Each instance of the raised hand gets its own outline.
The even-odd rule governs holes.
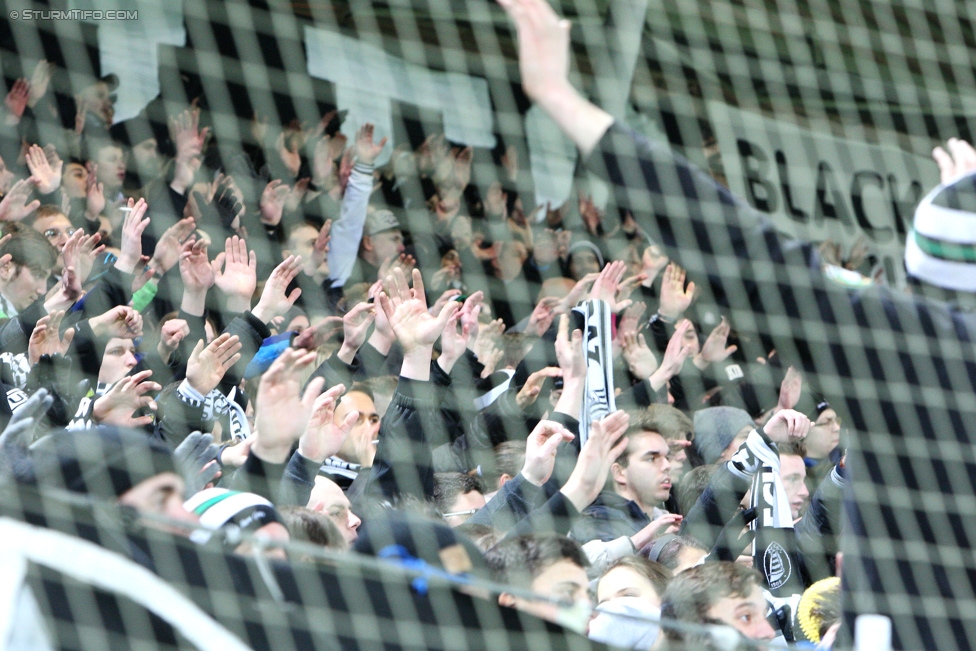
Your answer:
[[[667,265],[669,261],[668,257],[662,253],[661,249],[655,243],[646,247],[643,252],[641,262],[641,274],[645,276],[642,285],[646,287],[650,287],[657,276]]]
[[[586,275],[578,281],[574,286],[560,302],[555,309],[556,314],[566,314],[578,303],[594,284],[601,274],[595,272]]]
[[[376,312],[374,304],[361,302],[348,311],[342,318],[344,338],[337,356],[345,363],[351,364],[360,347],[365,343],[368,331],[374,320]]]
[[[309,261],[305,265],[305,273],[319,282],[324,281],[329,272],[327,264],[332,220],[326,220],[320,229],[312,250]]]
[[[368,341],[369,344],[384,356],[388,354],[396,338],[386,314],[382,308],[375,311],[374,329]],[[379,294],[383,292],[382,281],[378,281],[370,287],[368,295],[378,306]]]
[[[307,426],[299,441],[298,452],[307,459],[320,463],[337,453],[355,425],[359,417],[359,411],[351,410],[340,423],[334,423],[334,413],[337,402],[345,391],[345,385],[339,384],[320,395],[315,399]]]
[[[5,103],[8,113],[7,123],[11,125],[18,124],[28,104],[30,93],[30,86],[26,79],[22,78],[16,80],[5,98]]]
[[[599,274],[590,291],[590,300],[600,300],[607,303],[612,313],[617,313],[629,307],[633,303],[630,299],[618,301],[617,295],[620,283],[626,271],[626,264],[622,261],[615,261],[605,266]]]
[[[176,146],[176,157],[174,161],[174,175],[170,187],[180,194],[184,194],[193,182],[193,178],[201,163],[202,151],[209,132],[209,128],[199,129],[199,118],[200,112],[198,108],[185,110],[170,121],[170,127],[173,139]]]
[[[449,375],[457,361],[463,356],[470,338],[470,326],[461,323],[462,310],[454,313],[448,321],[441,337],[441,354],[438,358],[437,363]]]
[[[645,302],[636,302],[626,309],[621,316],[617,325],[617,333],[620,338],[627,334],[637,334],[640,328],[641,318],[646,308]]]
[[[70,267],[74,268],[80,281],[84,282],[89,276],[98,255],[106,248],[100,244],[101,237],[98,233],[88,236],[83,230],[79,229],[69,237],[62,251],[62,256],[64,267]]]
[[[677,326],[671,338],[670,338],[661,362],[656,371],[648,378],[654,391],[658,391],[667,384],[669,380],[680,372],[686,359],[692,351],[691,346],[684,341],[685,335],[693,326],[689,320],[683,319]]]
[[[393,270],[399,268],[405,276],[411,275],[416,263],[415,259],[410,254],[400,254],[397,256],[395,254],[382,262],[379,268],[377,281],[385,281],[393,272]]]
[[[49,312],[60,310],[67,310],[73,305],[84,295],[81,280],[73,267],[63,267],[62,276],[58,284],[49,293],[44,302],[45,309]]]
[[[406,278],[400,269],[394,269],[393,275],[387,279],[387,290],[378,295],[381,308],[384,312],[394,333],[404,352],[404,363],[400,374],[413,379],[426,381],[429,377],[431,352],[434,343],[443,331],[452,315],[461,307],[456,301],[449,301],[437,316],[431,315],[427,310],[423,281],[419,270],[413,270],[413,290],[408,286]]]
[[[300,256],[289,256],[275,268],[266,282],[259,301],[252,311],[253,315],[266,324],[276,317],[282,315],[290,309],[301,293],[301,289],[295,288],[290,294],[286,294],[288,286],[302,269],[302,260]]]
[[[131,197],[127,203],[128,210],[123,223],[121,238],[121,250],[115,267],[124,273],[133,274],[142,257],[142,236],[151,221],[146,215],[148,206],[145,200],[140,198],[136,203]]]
[[[525,459],[521,473],[526,480],[537,486],[542,486],[550,477],[554,468],[556,454],[559,446],[564,442],[572,441],[575,436],[559,423],[547,420],[541,420],[527,437]]]
[[[790,366],[787,371],[780,387],[777,410],[790,409],[794,409],[798,402],[801,396],[803,382],[801,373],[794,367]]]
[[[32,178],[17,180],[0,202],[0,222],[20,222],[39,208],[42,203],[38,200],[28,201],[36,183]]]
[[[582,332],[578,329],[574,329],[571,336],[569,331],[570,317],[563,314],[560,318],[555,346],[556,355],[565,380],[577,380],[582,381],[586,374],[586,363],[582,343]]]
[[[30,147],[26,154],[26,160],[29,170],[39,192],[43,195],[50,194],[60,187],[63,163],[58,157],[53,167],[42,147],[35,144]]]
[[[34,107],[37,103],[47,92],[52,76],[54,64],[46,60],[40,60],[35,67],[29,85],[29,94],[28,105]]]
[[[469,336],[467,346],[471,350],[480,332],[480,323],[478,319],[481,311],[481,307],[484,299],[484,293],[479,290],[468,296],[462,306],[460,314],[460,323],[462,327],[467,329]]]
[[[547,378],[562,377],[562,370],[558,367],[551,367],[545,367],[529,375],[525,383],[516,395],[516,402],[519,408],[524,410],[536,401]]]
[[[0,435],[0,467],[9,470],[13,456],[26,455],[28,446],[31,442],[28,436],[32,431],[35,423],[40,420],[52,405],[54,400],[46,388],[39,388],[29,399],[13,412],[6,427]]]
[[[86,181],[86,201],[85,218],[91,221],[97,220],[104,210],[106,206],[106,202],[104,194],[104,184],[97,181],[97,164],[93,162],[87,162],[86,167],[88,174]]]
[[[449,289],[440,293],[437,299],[433,305],[429,306],[428,310],[432,315],[437,315],[447,302],[452,300],[461,295],[460,289]],[[437,279],[437,274],[434,274],[434,279]],[[435,280],[435,288],[438,286]]]
[[[205,346],[203,339],[199,340],[193,350],[187,363],[186,378],[192,387],[201,394],[205,396],[218,386],[228,370],[234,366],[241,357],[240,352],[242,345],[238,336],[232,336],[227,333],[223,333]]]
[[[39,319],[29,339],[28,346],[28,358],[31,366],[37,363],[41,356],[59,354],[63,356],[67,353],[75,333],[74,327],[67,329],[62,337],[60,333],[60,325],[65,314],[65,311],[56,311]]]
[[[363,124],[357,133],[355,144],[355,151],[358,162],[371,165],[380,154],[387,143],[387,138],[385,137],[377,143],[373,143],[374,132],[375,126],[368,122]]]
[[[625,411],[617,411],[608,415],[601,420],[591,423],[587,440],[581,450],[575,467],[566,483],[560,490],[578,510],[582,511],[594,501],[605,485],[611,466],[627,448],[628,440],[624,435],[629,423],[629,417]]]
[[[147,370],[124,378],[113,385],[111,389],[95,401],[93,408],[93,419],[100,424],[107,424],[128,427],[138,427],[150,424],[154,421],[154,415],[147,415],[135,417],[133,413],[145,407],[155,411],[158,406],[149,394],[159,392],[162,387],[157,383],[147,380],[153,373]]]
[[[505,328],[504,323],[501,319],[496,319],[479,327],[477,331],[475,341],[468,346],[483,365],[490,355],[491,351],[496,348],[500,348],[500,340]]]
[[[212,287],[215,281],[214,273],[207,254],[208,243],[203,240],[197,241],[191,237],[184,243],[179,261],[180,274],[184,285],[185,293],[204,294]]]
[[[637,287],[643,284],[646,278],[645,273],[638,273],[622,280],[618,285],[616,296],[616,300],[620,303],[626,301]]]
[[[731,331],[731,327],[727,319],[723,316],[721,321],[711,332],[701,348],[700,352],[696,357],[696,366],[702,367],[699,363],[699,361],[705,365],[722,362],[738,349],[736,345],[727,346],[728,337]]]
[[[555,317],[555,308],[558,304],[560,299],[556,297],[544,297],[538,302],[530,316],[525,330],[526,334],[542,337],[550,328]]]
[[[143,321],[141,315],[131,307],[125,306],[117,306],[100,315],[92,318],[88,322],[95,335],[101,338],[123,338],[132,339],[142,336]]]
[[[662,316],[674,320],[678,319],[690,306],[694,299],[695,283],[690,281],[685,287],[686,272],[674,263],[670,263],[665,270],[662,282],[658,313]]]
[[[242,313],[250,309],[251,299],[256,289],[257,279],[257,259],[256,254],[253,250],[249,252],[245,240],[235,235],[225,240],[225,251],[218,254],[211,264],[216,286],[226,297],[228,311],[236,313]]]
[[[160,329],[160,339],[157,345],[157,351],[164,363],[168,363],[172,353],[176,351],[183,339],[189,334],[190,330],[188,323],[182,319],[173,318],[165,322]]]
[[[170,126],[176,148],[176,160],[185,161],[201,156],[203,147],[209,132],[209,126],[201,130],[199,126],[200,109],[195,107],[183,111],[170,121]]]
[[[317,323],[304,330],[296,336],[292,343],[292,347],[309,350],[314,350],[326,343],[339,333],[343,331],[344,325],[343,319],[339,317],[326,317]]]
[[[212,434],[196,431],[191,433],[173,450],[173,456],[185,484],[185,497],[189,497],[204,489],[207,485],[215,480],[220,473],[220,465],[215,462],[219,451],[218,446],[214,444]]]
[[[263,224],[270,226],[277,226],[281,220],[285,204],[291,188],[279,179],[273,179],[267,184],[262,192],[259,203],[260,211],[260,219]]]
[[[161,274],[168,272],[172,267],[178,263],[184,242],[193,232],[195,228],[195,220],[191,217],[187,217],[168,228],[158,240],[149,265]]]
[[[257,427],[256,439],[251,448],[251,453],[270,463],[282,464],[286,461],[293,445],[304,434],[316,400],[321,392],[324,382],[324,378],[316,378],[309,382],[306,389],[302,392],[305,371],[316,362],[317,353],[290,348],[276,359],[262,377],[256,401]]]
[[[648,379],[658,368],[658,360],[646,343],[644,335],[633,332],[625,332],[622,336],[622,352],[624,360],[633,376],[642,379]]]
[[[601,231],[604,214],[595,204],[590,196],[586,195],[582,192],[578,192],[578,201],[579,211],[585,227],[590,234],[594,236],[599,236]]]
[[[792,440],[802,440],[808,434],[810,427],[810,421],[808,417],[801,413],[791,409],[783,409],[774,414],[762,428],[774,443],[785,443]]]
[[[936,147],[932,153],[933,157],[940,169],[941,183],[946,184],[961,176],[976,170],[976,151],[971,144],[958,138],[950,138],[947,143],[948,152],[941,147]]]

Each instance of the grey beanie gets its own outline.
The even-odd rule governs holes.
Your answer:
[[[739,408],[724,406],[703,409],[695,412],[693,421],[695,435],[694,442],[699,453],[704,461],[709,464],[716,463],[723,452],[733,440],[738,432],[746,426],[755,427],[755,422],[747,412]]]

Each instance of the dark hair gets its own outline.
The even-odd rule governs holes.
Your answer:
[[[690,536],[684,535],[675,535],[665,544],[661,547],[655,560],[673,572],[680,563],[679,555],[683,550],[688,548],[700,550],[707,553],[709,550],[702,542]],[[641,550],[643,556],[644,549],[649,549],[653,547],[653,543]]]
[[[708,616],[708,611],[720,600],[727,597],[748,597],[756,586],[762,586],[762,578],[754,569],[731,562],[720,561],[706,563],[689,569],[674,576],[662,598],[661,619],[673,619],[684,622],[699,624],[709,624],[720,623]],[[665,628],[664,632],[668,640],[680,641],[685,639],[685,634],[670,628]]]
[[[488,525],[472,523],[470,520],[454,528],[455,533],[462,534],[468,538],[483,552],[485,552],[495,546],[503,537],[504,533]]]
[[[707,487],[713,474],[718,468],[718,464],[706,464],[692,469],[682,477],[676,488],[675,494],[681,514],[687,515],[695,505],[701,495]]]
[[[662,597],[672,577],[672,572],[661,564],[641,557],[632,555],[623,557],[613,562],[601,576],[600,579],[612,570],[618,568],[625,568],[633,571],[648,580],[652,585],[658,597]]]
[[[589,565],[589,561],[578,543],[567,537],[552,533],[540,533],[523,535],[503,540],[486,552],[485,559],[497,581],[521,587],[529,587],[534,579],[549,567],[559,561],[567,560],[585,570]]]
[[[363,382],[354,382],[347,391],[346,394],[354,392],[362,393],[368,396],[371,401],[375,401],[374,394],[372,388],[367,384]]]
[[[11,226],[3,228],[5,234],[10,232],[13,236],[0,250],[0,255],[11,254],[11,262],[18,267],[26,267],[32,271],[41,272],[36,275],[44,275],[50,273],[57,263],[58,252],[44,237],[33,229],[21,225]]]
[[[277,508],[278,514],[289,531],[292,540],[312,543],[329,549],[340,550],[345,550],[347,546],[344,538],[334,522],[326,515],[301,506],[284,506]]]
[[[532,581],[551,565],[566,560],[584,569],[588,568],[590,563],[579,544],[575,540],[553,533],[537,533],[507,538],[485,552],[485,560],[499,582],[526,588],[532,585]]]
[[[624,435],[628,440],[628,446],[620,455],[615,462],[623,468],[627,468],[629,464],[629,457],[633,452],[631,445],[635,438],[646,433],[655,433],[661,436],[667,441],[666,437],[661,432],[661,425],[660,421],[647,411],[643,410],[638,412],[628,412],[630,416],[629,426]]]
[[[514,440],[500,443],[494,447],[494,468],[483,468],[483,481],[490,490],[495,490],[499,479],[503,474],[514,477],[520,472],[524,464],[526,449],[526,442],[521,440]]]
[[[484,492],[479,477],[457,472],[445,472],[443,473],[434,473],[433,498],[438,509],[442,514],[449,512],[459,496],[472,492]]]

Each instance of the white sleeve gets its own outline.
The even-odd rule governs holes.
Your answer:
[[[616,539],[609,541],[592,540],[581,546],[591,565],[587,573],[592,577],[602,575],[610,564],[618,559],[635,553],[634,545],[628,536],[622,536]]]
[[[330,273],[331,287],[342,287],[352,273],[365,225],[368,203],[373,184],[373,166],[360,163],[356,163],[350,176],[341,205],[339,220],[332,225],[328,257]]]

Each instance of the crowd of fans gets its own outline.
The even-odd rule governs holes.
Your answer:
[[[82,492],[215,531],[232,525],[276,541],[302,540],[347,553],[379,553],[399,518],[418,526],[451,527],[462,558],[408,547],[408,552],[455,574],[485,566],[485,576],[518,589],[493,596],[499,602],[578,629],[598,640],[635,649],[706,641],[685,624],[725,624],[749,639],[831,644],[839,619],[837,538],[844,472],[842,416],[773,350],[762,360],[745,360],[735,342],[745,337],[716,307],[696,303],[696,279],[668,258],[627,212],[603,212],[583,190],[572,207],[533,206],[514,147],[498,158],[498,179],[481,187],[471,181],[475,151],[432,135],[417,150],[399,145],[383,167],[373,165],[387,146],[367,123],[348,141],[334,112],[310,129],[254,122],[253,137],[236,148],[210,137],[209,115],[195,103],[170,116],[155,102],[138,117],[113,125],[114,78],[96,80],[76,98],[76,119],[69,129],[51,127],[58,110],[46,89],[53,70],[43,61],[31,80],[18,80],[7,95],[0,132],[0,280],[3,455],[6,480]],[[612,312],[613,380],[617,410],[591,425],[583,445],[578,432],[587,374],[577,303],[602,300]],[[754,476],[763,466],[776,472],[777,500],[788,505],[784,540],[799,579],[790,595],[770,598],[769,573],[753,567],[752,541],[764,523],[749,499]],[[758,381],[749,371],[759,366],[774,383]],[[123,457],[130,467],[122,480],[114,464]]]

